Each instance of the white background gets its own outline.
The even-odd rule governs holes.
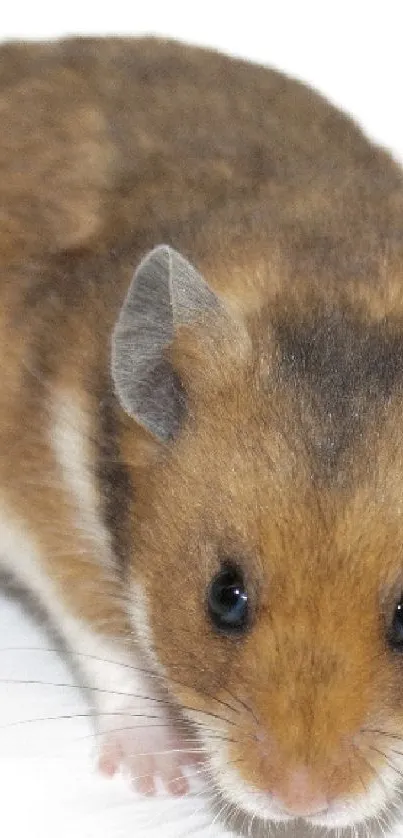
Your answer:
[[[261,2],[176,2],[172,0],[125,3],[79,2],[56,3],[4,1],[0,16],[0,38],[46,38],[69,34],[128,34],[157,33],[223,49],[228,52],[270,64],[308,81],[356,116],[367,132],[403,161],[403,128],[402,105],[403,56],[402,43],[403,3],[399,0],[334,2],[330,0],[284,0]],[[223,834],[216,825],[208,826],[208,814],[196,811],[203,805],[199,795],[181,802],[161,800],[153,803],[137,800],[122,780],[104,781],[93,774],[90,732],[85,719],[15,724],[11,722],[65,714],[86,713],[86,706],[74,688],[1,683],[3,678],[67,682],[71,677],[55,654],[44,651],[52,645],[14,603],[0,599],[0,829],[4,838],[125,838],[160,836],[178,838],[190,835],[214,837]],[[19,647],[22,651],[3,651],[10,647]]]

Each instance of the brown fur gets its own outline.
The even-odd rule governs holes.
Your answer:
[[[68,607],[113,636],[128,634],[121,570],[109,576],[100,565],[80,560],[82,547],[67,492],[57,485],[57,471],[47,440],[49,388],[78,398],[89,418],[88,464],[98,471],[100,499],[108,481],[120,490],[121,521],[108,497],[109,523],[133,575],[146,583],[156,652],[172,679],[172,692],[179,702],[210,710],[230,693],[248,703],[266,739],[257,745],[252,714],[244,712],[231,752],[244,779],[261,789],[278,788],[287,800],[287,775],[301,764],[311,767],[314,781],[333,794],[352,795],[371,779],[371,768],[356,757],[351,738],[372,725],[401,730],[401,664],[386,646],[386,629],[403,586],[401,553],[403,325],[402,272],[403,188],[401,172],[386,153],[369,145],[356,126],[313,92],[275,72],[170,42],[72,40],[53,45],[7,45],[0,48],[1,354],[3,370],[0,404],[0,476],[6,495],[41,540],[47,568]],[[111,330],[133,270],[146,250],[164,240],[182,251],[226,300],[235,320],[219,336],[183,329],[171,351],[187,392],[190,417],[175,445],[166,452],[121,412],[111,395],[108,356]],[[235,556],[245,570],[253,604],[252,626],[245,638],[234,641],[213,633],[205,614],[206,589],[223,556]],[[106,431],[98,415],[107,399],[111,420]]]

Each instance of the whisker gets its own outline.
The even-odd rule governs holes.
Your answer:
[[[226,805],[220,816],[224,818],[224,825],[226,829],[233,830],[233,824],[234,820],[238,817],[241,810],[239,806],[235,806],[229,801],[227,801]]]
[[[121,726],[113,727],[113,733],[131,732],[133,730],[153,730],[156,728],[167,728],[169,725],[165,719],[161,721],[161,717],[157,715],[151,714],[124,713],[116,711],[111,711],[98,714],[100,718],[105,717],[120,718],[118,717],[140,719],[144,720],[144,724],[128,724]],[[54,716],[38,717],[27,719],[18,720],[0,726],[0,730],[7,730],[10,728],[40,723],[44,723],[56,721],[68,721],[76,719],[91,719],[93,722],[96,717],[94,713],[88,712],[82,713],[60,714]],[[207,753],[205,747],[201,744],[195,743],[195,737],[181,740],[195,746],[191,748],[175,749],[178,753],[182,752],[187,753],[191,752],[205,754]],[[90,734],[80,737],[76,737],[74,741],[83,741],[96,738],[101,738],[105,735],[105,731],[99,731],[95,730]],[[205,736],[208,740],[215,741],[233,741],[225,737],[214,732],[205,732]],[[173,721],[181,722],[181,719],[173,719]]]
[[[31,724],[53,721],[58,721],[71,720],[83,718],[94,719],[95,714],[90,712],[80,712],[71,714],[59,714],[54,716],[40,717],[19,720],[8,723],[4,725],[0,725],[0,730],[6,730],[9,728]],[[161,720],[161,716],[156,715],[136,714],[132,714],[115,711],[101,712],[98,717],[126,717],[141,718],[147,721],[157,719]],[[136,725],[128,726],[127,730],[139,728],[167,727],[166,720],[163,724],[155,725]]]
[[[259,722],[252,708],[243,700],[235,696],[229,691],[227,687],[220,686],[220,689],[224,690],[236,703],[244,708],[252,717],[258,726]],[[200,690],[201,693],[206,696],[226,707],[232,712],[239,713],[239,709],[218,698],[205,690]],[[189,667],[198,672],[200,671],[200,665],[197,659],[197,665],[190,665],[188,660],[186,664],[172,664],[175,669],[181,668],[187,671]],[[178,647],[182,653],[188,656],[189,654],[189,649]],[[177,681],[176,682],[171,679],[173,683],[181,683]],[[195,657],[195,656],[191,651],[190,653]],[[182,685],[186,687],[190,685]],[[154,647],[158,650],[158,647]],[[226,718],[225,720],[229,722]]]
[[[187,671],[191,669],[196,672],[200,672],[200,665],[192,664],[188,661],[185,663],[174,663],[170,666],[175,670],[180,669]],[[233,712],[239,712],[238,708],[226,702],[203,689],[203,694],[221,704],[229,709]],[[220,685],[220,689],[228,693],[231,698],[240,705],[242,705],[242,701],[234,696],[226,687]],[[173,683],[177,683],[188,688],[194,686],[191,684],[187,684],[174,680],[169,677],[167,680],[171,680]],[[179,646],[181,653],[194,656],[191,651]]]
[[[252,834],[253,824],[256,817],[256,815],[255,814],[251,814],[253,815],[249,818],[248,829],[248,838],[252,838]]]
[[[384,752],[380,750],[374,746],[368,746],[371,750],[377,753],[384,758],[386,762],[389,766],[393,770],[403,779],[403,772],[397,768]]]
[[[242,823],[241,832],[244,833],[245,827],[247,823],[249,827],[250,821],[250,816],[248,812],[246,811],[245,811]]]
[[[126,662],[116,661],[112,659],[99,657],[88,653],[73,653],[73,657],[82,658],[119,666],[137,673],[145,674],[149,678],[154,678],[165,684],[166,679],[153,671],[144,667],[139,667]],[[53,653],[60,654],[60,650],[53,648],[41,649],[37,647],[2,647],[0,652],[19,651],[45,651],[48,653]],[[225,717],[218,714],[208,713],[212,716],[235,726],[235,722]],[[221,703],[229,709],[235,712],[235,708],[232,707],[214,696],[204,693],[218,703]],[[178,680],[170,678],[171,683],[188,688],[188,685]],[[200,713],[206,714],[208,711],[197,710],[197,708],[186,707],[185,709]],[[85,689],[102,692],[108,692],[107,690],[103,690],[84,685]],[[136,695],[128,692],[120,694],[129,697],[136,697]],[[83,685],[76,685],[78,690]],[[182,665],[178,664],[177,667],[182,669]],[[20,683],[16,678],[14,683]],[[188,668],[183,664],[184,669]],[[44,681],[42,685],[47,685]],[[113,690],[109,692],[113,695]],[[34,681],[30,682],[25,683],[34,683]],[[49,682],[49,686],[53,685]],[[67,687],[71,685],[66,684]],[[120,693],[114,693],[119,695]]]
[[[233,721],[219,714],[208,711],[201,710],[195,707],[188,705],[181,704],[181,709],[190,713],[200,714],[204,716],[229,724],[233,727],[239,726]],[[197,722],[197,719],[194,720]]]
[[[198,748],[191,748],[187,749],[183,748],[174,748],[161,751],[145,752],[136,752],[136,757],[143,757],[160,756],[174,754],[182,754],[205,753],[205,750]]]
[[[54,682],[37,679],[26,679],[4,678],[0,678],[0,684],[25,685],[32,685],[56,687],[71,689],[81,691],[85,691],[103,694],[120,697],[140,699],[162,704],[169,707],[171,706],[168,700],[163,698],[128,692],[96,687],[84,684],[77,684],[66,682]]]
[[[358,755],[358,756],[364,763],[367,767],[369,767],[376,780],[378,780],[378,774],[376,770],[372,764],[367,757],[363,754],[361,749],[356,744],[352,743],[354,749]]]
[[[149,677],[153,677],[163,681],[163,677],[150,668],[144,667],[140,667],[133,663],[133,664],[123,661],[99,656],[92,654],[73,651],[71,654],[73,658],[81,658],[91,660],[102,663],[113,665],[136,672],[144,673]],[[43,652],[51,654],[56,654],[60,656],[61,652],[60,648],[53,648],[49,647],[45,648],[39,647],[0,647],[0,653],[5,652],[13,652],[17,651],[28,652]],[[113,643],[113,637],[108,641]],[[119,643],[118,639],[116,642]]]
[[[391,732],[383,729],[371,728],[366,727],[361,730],[361,733],[365,733],[376,734],[389,738],[396,739],[403,742],[403,736],[395,732]]]
[[[219,809],[217,813],[215,815],[211,824],[211,828],[214,828],[215,824],[219,821],[223,812],[227,809],[228,805],[228,801],[226,800],[225,800],[222,805]]]
[[[364,795],[365,796],[367,796],[368,792],[368,789],[364,782],[364,781],[360,772],[358,772],[358,776],[363,789]]]
[[[233,742],[234,740],[227,738],[213,732],[207,732],[203,735],[210,741],[225,742]],[[75,741],[82,741],[91,738],[95,738],[104,736],[104,731],[98,731],[96,730],[90,734],[78,737]],[[132,730],[133,726],[131,724],[119,727],[113,727],[113,733],[118,733]],[[188,742],[194,745],[195,737],[187,739],[181,736],[181,741],[185,743]],[[144,729],[147,729],[153,727],[152,725],[144,725]],[[165,721],[165,725],[160,725],[162,726],[169,727]],[[206,749],[203,750],[207,753]]]

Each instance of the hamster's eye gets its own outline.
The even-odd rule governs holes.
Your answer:
[[[243,576],[240,570],[234,566],[228,565],[220,570],[212,580],[208,592],[208,610],[210,618],[215,627],[226,634],[240,634],[246,630],[248,614],[248,596]]]
[[[397,650],[403,651],[403,600],[398,603],[396,607],[393,618],[389,633],[389,641],[392,647]]]

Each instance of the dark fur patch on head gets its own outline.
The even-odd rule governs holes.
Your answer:
[[[290,387],[302,433],[307,441],[315,474],[327,480],[340,479],[344,457],[364,435],[370,422],[381,418],[382,412],[395,390],[401,387],[403,380],[403,325],[386,318],[370,323],[361,310],[348,303],[338,304],[312,300],[309,313],[283,310],[274,323],[274,329],[279,349],[281,379]]]

